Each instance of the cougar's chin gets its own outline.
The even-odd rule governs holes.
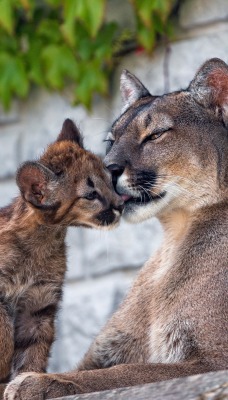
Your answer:
[[[162,192],[160,195],[154,196],[150,196],[147,201],[144,197],[143,202],[140,198],[136,198],[124,195],[122,196],[123,200],[125,196],[125,205],[123,213],[123,218],[127,221],[133,223],[137,223],[153,217],[157,215],[163,208],[166,202],[164,199],[166,195],[166,192]]]
[[[127,205],[126,206],[123,213],[123,217],[127,222],[134,223],[138,223],[153,217],[156,216],[157,212],[156,211],[157,207],[153,204],[141,205],[137,205],[132,203]]]

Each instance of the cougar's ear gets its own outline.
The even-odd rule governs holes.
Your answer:
[[[37,162],[26,162],[20,166],[17,172],[16,181],[22,195],[25,200],[30,203],[37,208],[50,209],[56,206],[55,199],[55,195],[56,189],[58,184],[56,175],[50,170],[41,164]]]
[[[139,79],[138,79],[132,74],[128,71],[127,70],[123,70],[123,71],[120,78],[120,88],[123,104],[122,112],[123,112],[135,102],[141,98],[143,97],[150,96],[149,92],[140,81]]]
[[[68,118],[68,119],[65,120],[63,124],[62,129],[57,139],[57,141],[64,141],[66,140],[76,142],[79,146],[83,148],[83,138],[81,135],[79,130],[72,120]]]
[[[204,107],[213,108],[217,111],[221,110],[223,121],[226,127],[228,128],[228,65],[220,59],[216,58],[212,58],[204,63],[189,86],[189,89],[193,94],[196,101],[204,106]]]

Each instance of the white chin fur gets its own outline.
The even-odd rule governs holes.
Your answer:
[[[126,203],[122,216],[125,220],[130,223],[138,223],[151,218],[159,215],[164,210],[171,205],[169,204],[178,197],[180,193],[175,183],[170,182],[162,188],[162,192],[165,192],[165,196],[145,204],[141,203],[142,204]],[[128,177],[123,173],[118,180],[117,186],[117,190],[121,193],[125,193],[135,195],[134,191],[128,187]]]
[[[156,216],[166,205],[167,207],[167,201],[166,196],[165,194],[165,198],[160,199],[153,202],[153,201],[145,205],[141,204],[132,204],[126,205],[126,206],[123,213],[123,217],[127,222],[132,223],[138,223]]]

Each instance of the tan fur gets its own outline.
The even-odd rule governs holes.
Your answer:
[[[61,133],[56,142],[50,145],[38,162],[27,162],[20,167],[17,174],[17,182],[22,194],[10,205],[0,210],[0,381],[5,381],[24,371],[45,372],[50,347],[54,339],[54,321],[59,302],[61,298],[63,281],[66,268],[66,258],[65,239],[67,226],[84,226],[102,228],[118,224],[123,202],[116,194],[113,189],[110,175],[99,158],[84,149],[80,142],[81,138],[77,129],[70,120],[66,120]],[[95,195],[95,199],[86,199],[91,193]]]
[[[135,77],[126,71],[122,74],[121,81],[122,96],[125,104],[123,114],[115,121],[108,137],[110,141],[105,161],[112,173],[116,189],[125,201],[124,217],[130,222],[137,222],[156,215],[164,227],[164,240],[158,252],[144,266],[125,300],[92,344],[77,370],[71,373],[25,376],[22,385],[13,382],[7,389],[5,399],[16,399],[18,394],[25,398],[39,399],[57,397],[62,395],[88,392],[163,380],[215,370],[226,369],[228,365],[228,286],[228,243],[227,238],[228,214],[228,66],[220,60],[212,59],[203,65],[186,91],[175,92],[159,97],[153,97]]]

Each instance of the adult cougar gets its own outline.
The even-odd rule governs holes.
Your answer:
[[[121,79],[121,88],[124,105],[123,113],[114,123],[108,138],[108,153],[105,160],[106,164],[112,172],[117,191],[125,201],[124,218],[133,223],[157,215],[164,228],[164,241],[158,252],[146,263],[126,299],[95,340],[76,371],[63,374],[23,374],[7,387],[5,399],[29,398],[38,399],[57,397],[63,395],[96,391],[157,381],[215,370],[228,368],[228,326],[227,322],[228,300],[228,243],[227,239],[228,213],[228,66],[220,59],[211,59],[204,64],[194,78],[187,90],[175,92],[161,96],[152,96],[136,77],[124,70]]]
[[[50,145],[38,162],[25,162],[19,169],[17,173],[17,181],[21,194],[12,204],[0,210],[0,382],[14,377],[21,372],[28,371],[45,372],[50,347],[54,338],[54,321],[61,295],[66,265],[65,235],[68,226],[85,226],[99,228],[115,226],[119,220],[123,202],[113,189],[110,174],[100,159],[83,148],[82,139],[78,130],[70,119],[64,122],[62,130],[56,142]]]

